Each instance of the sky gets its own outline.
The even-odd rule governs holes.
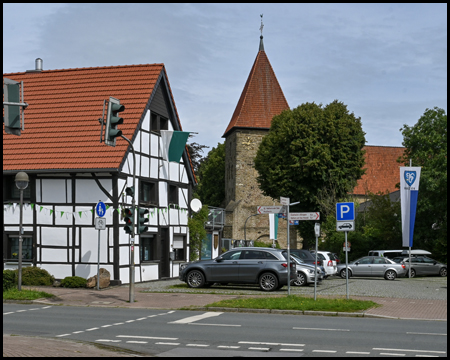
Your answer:
[[[440,107],[447,112],[447,4],[216,4],[159,4],[155,3],[145,4],[7,4],[3,3],[3,73],[20,72],[34,69],[36,57],[43,59],[43,70],[123,65],[164,63],[183,130],[199,133],[189,141],[209,146],[202,156],[225,140],[222,136],[232,116],[259,49],[261,17],[263,13],[264,48],[291,110],[306,102],[326,105],[335,100],[343,102],[350,112],[361,118],[367,145],[402,146],[403,137],[400,130],[404,125],[413,126],[428,108]]]

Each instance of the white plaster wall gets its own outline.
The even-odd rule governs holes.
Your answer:
[[[168,184],[165,182],[161,182],[160,180],[159,185],[159,203],[161,207],[167,207],[168,205]]]
[[[179,164],[174,162],[170,162],[169,165],[169,177],[171,181],[175,181],[178,182],[179,180],[179,169],[180,165]]]
[[[68,276],[72,276],[72,269],[71,265],[67,265],[57,264],[59,265],[53,264],[42,264],[38,266],[46,270],[57,279],[63,279]]]
[[[76,179],[76,203],[92,203],[94,207],[94,205],[100,200],[104,202],[108,199],[101,189],[97,185],[94,179]],[[100,182],[110,195],[112,195],[112,179],[99,179]]]
[[[187,225],[188,223],[188,212],[186,211],[180,211],[179,218],[179,224],[182,225]]]
[[[63,179],[41,179],[42,183],[42,202],[55,203],[66,203],[66,181]]]
[[[150,208],[149,211],[149,219],[148,226],[153,225],[153,226],[157,226],[158,224],[158,217],[157,208]]]
[[[138,132],[138,133],[133,143],[133,145],[135,152],[141,152],[141,132]]]
[[[70,206],[55,206],[55,213],[56,211],[55,218],[55,224],[58,225],[72,225],[74,220],[74,218],[72,214],[72,207]],[[65,212],[62,214],[61,216],[61,212]]]
[[[81,228],[81,262],[93,262],[97,263],[98,259],[98,234],[99,230],[95,230],[94,228]],[[107,262],[107,244],[106,231],[100,231],[100,262]]]
[[[125,268],[120,268],[119,275],[120,273],[120,280],[121,280],[123,284],[129,284],[129,268],[127,267]]]
[[[141,176],[145,177],[149,177],[150,173],[150,159],[146,157],[141,157]]]
[[[141,128],[147,131],[150,131],[150,110],[147,110],[147,111],[144,117]]]
[[[67,238],[68,237],[67,232],[67,228],[53,227],[43,227],[41,228],[42,240],[42,245],[47,246],[60,246],[67,247],[68,243]]]
[[[187,199],[188,201],[188,189],[180,188],[179,189],[179,206],[182,208],[188,208]]]
[[[158,167],[159,167],[158,163],[159,163],[158,159],[152,158],[150,160],[150,177],[153,178],[157,179],[158,177]]]
[[[53,249],[43,248],[41,249],[42,253],[42,257],[41,261],[46,262],[56,262],[61,263],[68,262],[68,253],[66,248],[62,249]]]
[[[12,207],[7,206],[7,211],[3,211],[4,217],[3,224],[15,224],[19,225],[20,221],[20,204],[16,202],[16,206],[10,206]],[[33,222],[33,210],[29,204],[27,203],[28,204],[23,204],[23,210],[22,208],[23,216],[23,220],[22,225],[28,224],[32,224]]]
[[[159,146],[158,148],[159,140],[159,136],[158,136],[154,134],[150,134],[151,144],[151,156],[158,157],[159,155]]]
[[[158,264],[153,264],[151,265],[142,265],[141,267],[142,277],[142,281],[147,281],[154,280],[158,279]]]
[[[37,216],[37,224],[42,224],[40,225],[47,224],[53,224],[53,215],[50,215],[50,211],[48,206],[47,206],[41,210],[40,205],[36,205],[35,208],[36,208]]]
[[[160,211],[159,214],[159,225],[164,226],[165,226],[169,225],[168,220],[168,212],[164,211]]]
[[[178,215],[179,211],[178,209],[174,209],[170,208],[169,211],[169,221],[171,225],[178,225],[179,223],[179,219]]]
[[[76,206],[75,209],[74,217],[75,221],[75,225],[93,225],[93,218],[94,216],[92,211],[90,210],[94,210],[95,206],[93,205],[92,207],[88,207]],[[81,218],[79,212],[80,212],[81,210]]]
[[[130,255],[129,254],[130,250],[129,246],[121,246],[119,249],[119,265],[125,265],[129,264]]]
[[[150,152],[150,134],[145,132],[141,132],[141,152],[145,154],[149,154]]]
[[[187,171],[186,167],[191,165],[180,165],[181,169],[180,182],[185,183],[183,184],[188,184],[189,182],[188,174]]]
[[[119,229],[119,244],[129,244],[130,242],[130,236],[124,232],[123,227],[122,225]]]

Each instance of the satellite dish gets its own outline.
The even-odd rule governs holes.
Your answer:
[[[190,203],[190,208],[191,206],[192,211],[196,213],[200,211],[202,207],[202,202],[198,199],[192,199]]]

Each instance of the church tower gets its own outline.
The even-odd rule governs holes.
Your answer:
[[[259,50],[235,110],[223,136],[226,140],[225,177],[226,221],[223,237],[235,240],[261,240],[270,244],[269,237],[269,215],[265,214],[253,216],[256,212],[257,206],[268,205],[279,205],[278,200],[263,195],[256,180],[257,172],[254,166],[254,159],[262,139],[269,131],[272,118],[289,107],[264,49],[262,30],[263,26],[261,18],[261,32]],[[279,222],[278,239],[282,247],[286,247],[286,220]],[[296,249],[296,232],[291,230],[291,247]]]

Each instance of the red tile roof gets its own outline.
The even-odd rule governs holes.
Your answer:
[[[223,136],[224,138],[234,128],[258,128],[269,129],[273,117],[280,114],[283,110],[290,109],[266,54],[264,50],[260,50],[258,53],[231,120]]]
[[[25,111],[25,129],[20,136],[6,134],[3,127],[3,171],[32,170],[48,170],[119,169],[129,145],[125,140],[118,138],[114,148],[99,142],[100,136],[100,124],[98,120],[103,114],[103,101],[111,96],[119,99],[126,109],[119,114],[124,118],[124,123],[118,127],[128,139],[132,140],[134,134],[159,77],[164,74],[168,84],[167,75],[163,64],[146,64],[142,65],[84,68],[3,74],[7,78],[24,82],[24,99],[29,105]],[[177,112],[169,84],[169,90],[176,113]]]
[[[366,165],[364,166],[367,170],[365,175],[358,181],[357,185],[353,191],[353,194],[358,195],[364,195],[367,191],[367,190],[373,193],[390,191],[390,193],[396,191],[395,185],[400,182],[400,166],[404,166],[396,160],[401,156],[402,156],[405,149],[404,147],[370,146],[365,146],[364,149],[366,151],[365,156]]]

